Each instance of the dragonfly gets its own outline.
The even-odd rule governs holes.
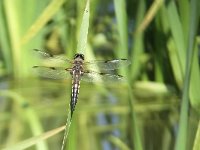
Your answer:
[[[71,102],[70,100],[71,119],[74,111],[75,111],[75,107],[77,103],[80,86],[80,81],[93,82],[102,82],[106,83],[119,82],[124,81],[124,77],[120,75],[107,73],[106,71],[110,71],[115,70],[121,67],[124,67],[130,65],[130,61],[127,59],[102,60],[86,61],[84,55],[79,53],[75,54],[73,60],[68,59],[64,56],[52,55],[44,51],[36,49],[34,49],[38,54],[51,63],[47,65],[37,66],[39,65],[33,66],[33,67],[39,76],[47,78],[56,79],[67,79],[71,77],[72,81]],[[90,69],[97,69],[103,71],[104,72],[98,72]],[[57,66],[52,64],[57,63]]]

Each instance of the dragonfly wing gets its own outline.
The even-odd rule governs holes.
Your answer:
[[[39,76],[47,78],[56,79],[68,79],[70,76],[71,78],[70,69],[60,68],[62,67],[58,68],[60,67],[54,67],[38,66],[34,66],[33,68],[34,70]]]
[[[118,68],[127,66],[131,64],[132,63],[128,60],[126,59],[115,59],[115,60],[99,61],[94,61],[86,62],[84,63],[86,67],[93,69],[96,69],[97,68],[101,70],[113,70],[118,69]]]
[[[32,49],[40,55],[47,58],[53,57],[54,56],[50,54],[38,49]]]
[[[69,63],[73,63],[63,55],[53,55],[45,52],[41,50],[35,49],[34,50],[39,56],[44,58],[44,62],[45,61],[51,64],[55,64],[54,63],[61,66],[65,66]]]
[[[103,82],[110,83],[117,82],[121,82],[125,81],[124,77],[120,75],[115,75],[104,73],[100,73],[92,71],[85,71],[82,77],[81,76],[81,80],[88,82],[98,82],[96,83],[100,82],[99,83]]]

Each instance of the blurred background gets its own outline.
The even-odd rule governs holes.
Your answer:
[[[200,98],[199,53],[199,10],[200,6],[198,0],[126,0],[90,0],[90,15],[87,46],[85,53],[86,60],[106,60],[122,58],[126,58],[131,61],[131,65],[115,72],[124,76],[128,79],[126,83],[119,84],[97,85],[91,83],[81,82],[79,98],[74,114],[67,141],[66,149],[71,150],[167,150],[175,149],[180,150],[198,149],[199,130],[198,129]],[[37,65],[43,61],[33,53],[33,49],[40,49],[55,55],[64,55],[71,60],[77,51],[77,44],[79,37],[79,33],[86,2],[85,0],[40,0],[0,0],[0,149],[13,146],[30,138],[62,126],[66,123],[71,93],[71,80],[53,80],[42,78],[34,74],[32,66]],[[64,132],[60,132],[47,139],[27,148],[31,150],[53,150],[60,149]],[[23,146],[29,143],[24,141]]]

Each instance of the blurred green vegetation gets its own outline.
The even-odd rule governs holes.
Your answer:
[[[200,150],[199,142],[200,134],[199,124],[200,94],[199,46],[200,42],[199,33],[200,2],[196,0],[156,0],[152,1],[144,0],[116,0],[112,1],[104,0],[90,0],[89,21],[83,15],[86,1],[50,0],[39,1],[33,0],[0,0],[0,6],[0,134],[0,149],[21,149],[25,147],[31,150],[53,150],[61,148],[63,133],[63,125],[66,123],[71,91],[71,80],[57,81],[40,78],[33,74],[32,66],[42,62],[33,53],[33,48],[41,49],[53,54],[62,54],[71,59],[77,51],[83,52],[87,60],[103,60],[119,58],[127,58],[133,63],[127,68],[122,69],[117,72],[124,75],[128,82],[120,85],[98,85],[82,82],[77,106],[67,140],[67,150],[111,150],[115,149],[126,150],[169,150],[173,149],[180,150]],[[89,23],[89,28],[87,36],[87,27]],[[87,46],[85,41],[87,38]]]

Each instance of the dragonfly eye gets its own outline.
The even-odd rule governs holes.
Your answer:
[[[81,54],[78,53],[74,55],[74,59],[78,58],[82,58],[80,59],[84,60],[84,56],[85,55]]]

